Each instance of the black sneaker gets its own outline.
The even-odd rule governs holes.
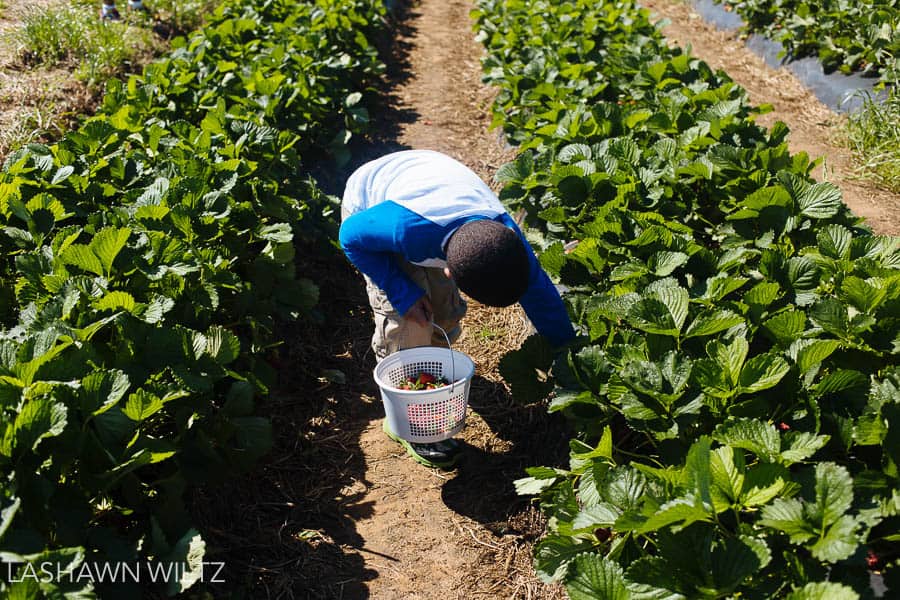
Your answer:
[[[405,440],[393,433],[385,420],[383,424],[383,430],[389,438],[401,444],[412,458],[421,464],[429,467],[449,470],[453,468],[457,462],[461,453],[460,443],[453,438],[437,442],[429,443],[416,443]]]

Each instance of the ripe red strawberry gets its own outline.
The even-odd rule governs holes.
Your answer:
[[[421,372],[418,376],[417,383],[421,385],[433,384],[437,381],[435,377],[429,373],[425,372]]]

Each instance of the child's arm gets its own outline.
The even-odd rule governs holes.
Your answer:
[[[398,228],[403,227],[403,220],[399,221],[390,213],[392,209],[388,203],[383,203],[350,216],[344,220],[340,228],[339,237],[340,244],[349,260],[381,289],[385,292],[394,309],[401,315],[406,315],[409,310],[426,293],[412,281],[400,267],[396,256],[401,252]]]

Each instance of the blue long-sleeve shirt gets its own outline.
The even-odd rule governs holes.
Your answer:
[[[478,219],[491,219],[513,229],[529,249],[528,242],[493,192],[476,174],[459,162],[443,154],[427,150],[410,150],[390,154],[364,165],[352,174],[346,185],[342,208],[348,215],[341,225],[339,237],[341,246],[350,261],[384,291],[398,313],[405,314],[425,292],[404,273],[398,262],[398,256],[414,264],[429,267],[446,267],[445,245],[450,236],[465,222]],[[538,331],[557,346],[574,339],[575,333],[559,294],[533,253],[529,250],[530,271],[528,288],[519,302]]]

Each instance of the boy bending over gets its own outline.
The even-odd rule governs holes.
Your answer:
[[[448,156],[429,150],[409,150],[389,154],[363,165],[350,176],[343,195],[340,243],[348,259],[363,273],[376,323],[371,345],[379,360],[400,349],[426,345],[446,345],[443,336],[432,327],[432,321],[448,332],[451,342],[459,337],[466,304],[459,291],[488,306],[505,307],[519,302],[538,332],[556,346],[564,345],[576,336],[558,292],[539,264],[526,239],[490,188],[470,169]],[[459,443],[452,439],[431,444],[403,443],[409,453],[422,464],[444,468],[454,466],[459,454]]]

